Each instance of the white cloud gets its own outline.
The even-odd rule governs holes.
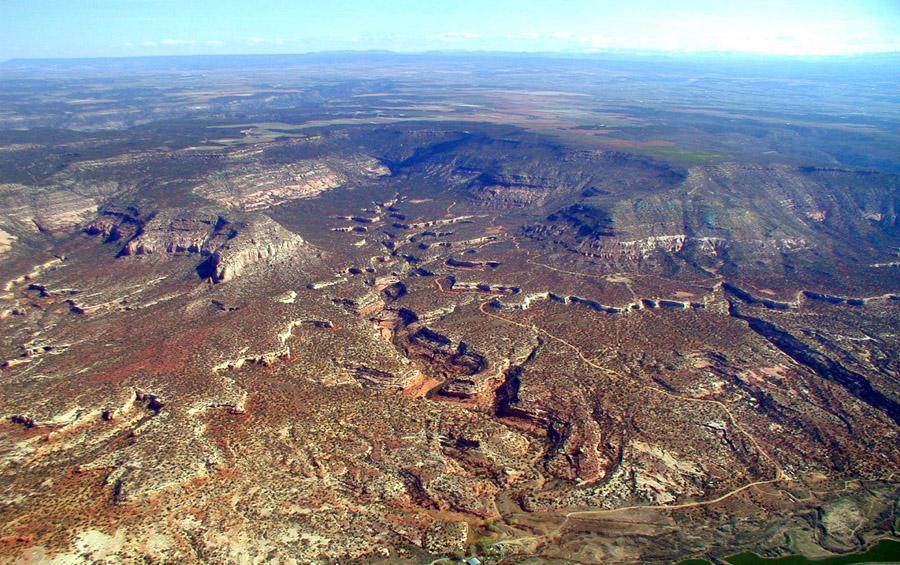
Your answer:
[[[207,40],[206,42],[205,40],[205,45],[210,46],[221,46],[225,44],[225,42],[220,40]]]
[[[169,38],[165,38],[167,39],[162,39],[159,43],[163,46],[168,46],[166,47],[174,46],[186,45],[194,43],[192,41],[177,39]]]
[[[252,45],[258,45],[263,44],[268,42],[266,38],[261,37],[257,36],[253,36],[249,38],[248,38],[247,42]]]
[[[606,37],[599,34],[592,34],[588,39],[587,43],[589,44],[592,49],[604,49],[609,47],[610,42]]]
[[[158,43],[154,41],[143,41],[140,45],[143,47],[151,48],[153,47],[157,47]]]
[[[456,31],[452,32],[446,32],[438,35],[437,39],[444,41],[467,41],[477,39],[479,38],[479,35],[468,31]]]

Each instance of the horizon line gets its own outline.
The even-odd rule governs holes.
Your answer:
[[[753,59],[828,60],[835,60],[873,57],[900,56],[900,50],[886,51],[876,51],[840,54],[786,54],[733,50],[704,50],[700,51],[676,50],[609,49],[589,51],[521,51],[503,50],[453,49],[406,51],[399,51],[387,49],[337,49],[331,50],[273,53],[197,53],[91,56],[17,57],[0,59],[0,64],[15,62],[117,60],[182,58],[203,57],[207,58],[308,56],[338,54],[353,54],[357,55],[384,54],[403,56],[430,55],[486,55],[549,56],[575,58],[586,58],[607,55],[684,57],[725,56]]]

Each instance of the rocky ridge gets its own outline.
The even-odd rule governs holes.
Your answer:
[[[227,170],[216,173],[194,189],[196,193],[229,207],[245,211],[261,210],[299,199],[314,198],[323,192],[353,183],[369,182],[390,174],[390,170],[376,159],[363,155],[352,155],[344,158],[307,159],[279,165],[275,164],[263,165],[253,162],[232,165]]]
[[[196,255],[205,259],[196,266],[198,274],[215,282],[224,282],[234,279],[246,270],[258,264],[269,264],[307,256],[308,246],[301,237],[286,230],[268,217],[258,214],[226,213],[212,209],[143,211],[134,207],[121,208],[109,207],[85,228],[86,234],[102,237],[105,243],[118,242],[121,246],[120,256],[133,256]]]

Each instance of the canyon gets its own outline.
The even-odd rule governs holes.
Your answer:
[[[794,78],[770,69],[774,103],[730,69],[716,69],[722,112],[737,113],[749,97],[761,110],[741,120],[695,112],[694,67],[660,62],[666,73],[648,72],[649,61],[541,60],[540,71],[513,71],[515,59],[456,60],[450,55],[390,57],[370,53],[339,60],[298,57],[246,66],[240,61],[173,62],[176,70],[67,67],[64,63],[6,63],[5,95],[20,101],[0,124],[0,562],[423,563],[477,556],[483,563],[669,563],[694,557],[721,562],[741,551],[826,557],[859,552],[896,533],[900,287],[896,115],[855,82],[797,97]],[[823,119],[790,125],[813,104],[847,114],[859,98],[879,109],[856,129]],[[624,75],[660,97],[641,107]]]

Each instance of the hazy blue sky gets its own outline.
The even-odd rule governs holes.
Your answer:
[[[742,2],[723,0],[498,0],[391,1],[367,0],[0,0],[0,58],[110,56],[219,53],[295,53],[325,50],[389,49],[398,51],[463,50],[555,51],[587,52],[608,49],[686,51],[739,51],[770,54],[818,55],[900,51],[900,0],[746,0]]]

